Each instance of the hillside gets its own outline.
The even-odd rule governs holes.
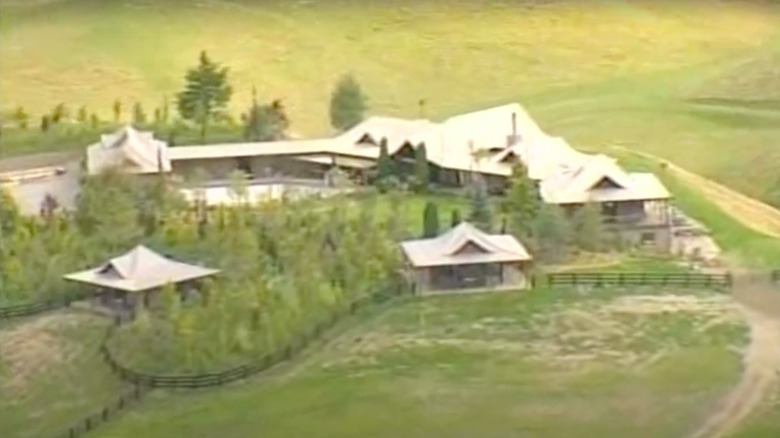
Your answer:
[[[567,137],[576,148],[599,149],[616,143],[663,156],[691,170],[719,180],[753,196],[774,201],[775,169],[780,159],[775,143],[780,136],[780,113],[773,110],[779,97],[777,41],[780,7],[769,2],[631,1],[602,0],[502,1],[415,2],[408,0],[382,2],[247,0],[149,1],[68,0],[27,2],[0,0],[4,20],[0,20],[0,109],[5,114],[22,104],[36,118],[62,101],[73,109],[81,105],[109,120],[114,99],[122,99],[125,119],[133,102],[141,102],[149,113],[180,89],[184,72],[203,48],[230,68],[235,92],[231,108],[237,115],[249,100],[252,86],[256,86],[261,99],[283,98],[290,114],[293,132],[306,136],[329,134],[327,107],[332,84],[342,72],[352,71],[370,96],[371,113],[418,117],[418,100],[426,100],[425,117],[436,118],[512,100],[523,102],[548,132]],[[1,145],[5,154],[54,149],[80,149],[83,135],[72,135],[68,141],[31,139]]]

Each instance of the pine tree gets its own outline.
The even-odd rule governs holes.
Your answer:
[[[122,104],[120,100],[116,99],[113,104],[112,108],[113,112],[114,122],[117,123],[120,121],[122,110]]]
[[[534,221],[533,232],[534,239],[536,244],[540,259],[550,262],[560,262],[568,255],[568,247],[572,240],[571,231],[569,224],[561,207],[553,204],[542,204],[539,213]]]
[[[169,119],[169,106],[168,97],[166,94],[163,99],[163,104],[161,110],[161,116],[160,118],[162,123],[167,123]]]
[[[454,208],[451,213],[451,227],[455,227],[461,223],[462,221],[460,210],[458,208]]]
[[[338,81],[331,96],[330,107],[330,118],[331,124],[337,131],[345,131],[353,127],[361,122],[367,109],[367,99],[358,83],[353,76],[349,74],[345,74]]]
[[[599,205],[594,203],[587,203],[576,212],[573,218],[574,238],[576,245],[580,248],[586,251],[597,252],[603,250],[605,246],[605,231]]]
[[[489,198],[485,181],[481,176],[476,175],[472,185],[470,197],[471,199],[471,211],[468,219],[476,226],[486,232],[491,232],[493,224],[493,214]]]
[[[259,105],[257,101],[254,89],[253,94],[252,104],[246,114],[244,120],[244,135],[247,140],[256,141],[272,141],[284,139],[290,122],[283,104],[279,99],[273,101],[264,105]]]
[[[430,180],[429,171],[429,167],[426,148],[425,144],[421,144],[415,151],[415,190],[422,193],[427,192]]]
[[[52,111],[51,115],[50,120],[53,124],[57,124],[67,119],[69,115],[69,112],[67,108],[64,103],[58,103]]]
[[[216,120],[225,110],[232,94],[232,89],[228,82],[228,69],[211,60],[205,51],[200,53],[199,64],[195,67],[188,70],[185,77],[185,88],[177,96],[177,102],[180,115],[183,119],[194,121],[200,125],[200,141],[205,141],[209,122]]]
[[[394,175],[392,159],[389,156],[387,140],[386,138],[382,138],[380,142],[379,149],[379,154],[377,164],[377,181],[381,183],[385,181],[389,178]]]
[[[133,125],[140,126],[146,123],[146,115],[140,103],[136,102],[133,107]]]
[[[13,119],[16,121],[19,128],[24,130],[28,128],[29,115],[24,109],[24,108],[20,106],[16,108],[13,114]]]
[[[430,201],[426,203],[425,208],[423,214],[423,237],[430,238],[438,236],[439,232],[439,223],[438,210],[436,204]]]
[[[517,163],[513,168],[508,191],[502,205],[504,212],[508,215],[511,231],[519,237],[527,237],[531,234],[534,220],[539,211],[540,206],[540,202],[533,183],[527,175],[527,170],[521,163]]]
[[[40,128],[41,132],[48,132],[50,127],[50,121],[49,116],[44,115],[41,119]]]
[[[81,106],[78,111],[77,116],[77,120],[78,122],[83,124],[87,122],[88,118],[88,114],[86,106]]]

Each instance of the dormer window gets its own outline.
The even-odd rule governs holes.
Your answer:
[[[376,146],[378,146],[378,143],[367,133],[365,133],[357,142],[357,144],[366,144]]]

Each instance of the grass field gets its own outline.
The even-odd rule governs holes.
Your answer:
[[[66,432],[76,422],[89,415],[95,414],[107,404],[114,401],[124,386],[103,361],[98,349],[105,332],[107,321],[100,317],[78,313],[60,311],[18,321],[4,322],[0,327],[0,436],[7,438],[28,438],[53,437]]]
[[[96,436],[116,438],[143,436],[150,438],[196,433],[200,436],[243,437],[259,433],[269,437],[383,437],[522,436],[569,437],[573,436],[636,437],[681,436],[692,429],[712,407],[714,400],[737,380],[740,355],[731,349],[743,345],[746,336],[739,316],[726,297],[713,294],[677,291],[679,295],[656,296],[657,292],[636,290],[626,294],[608,290],[586,294],[571,291],[454,296],[408,301],[379,310],[308,356],[250,384],[216,390],[208,394],[158,395],[139,408],[97,432]]]
[[[248,0],[150,1],[57,0],[41,2],[1,1],[0,41],[2,110],[22,105],[38,116],[63,100],[74,108],[82,104],[108,118],[112,101],[120,97],[127,108],[137,100],[150,109],[180,89],[183,71],[195,61],[198,51],[205,48],[231,68],[236,92],[232,110],[242,110],[254,84],[262,98],[284,98],[296,133],[308,136],[328,134],[327,109],[329,92],[338,74],[353,71],[371,97],[372,113],[417,117],[419,98],[427,100],[426,117],[437,118],[510,100],[523,101],[547,131],[567,137],[575,147],[599,148],[615,142],[655,153],[755,196],[769,198],[780,156],[773,144],[780,134],[780,87],[778,30],[780,7],[768,1],[745,2],[574,0],[500,2],[496,0],[446,2],[397,0],[382,2]],[[66,141],[38,141],[12,146],[18,152],[41,148],[78,147],[77,135]]]

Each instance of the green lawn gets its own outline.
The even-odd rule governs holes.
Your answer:
[[[397,0],[382,2],[248,0],[146,1],[54,0],[35,6],[16,0],[2,0],[4,18],[0,24],[0,93],[4,112],[23,104],[36,118],[62,100],[74,109],[82,104],[110,120],[113,99],[123,100],[125,121],[133,101],[142,102],[149,112],[180,89],[183,73],[203,48],[231,68],[235,93],[231,110],[236,114],[248,103],[253,85],[262,99],[283,98],[293,121],[292,130],[307,137],[328,134],[328,97],[334,81],[342,72],[353,71],[369,94],[372,113],[416,117],[420,98],[426,99],[425,116],[437,118],[512,100],[523,102],[548,132],[566,137],[576,147],[600,148],[617,143],[659,154],[691,170],[714,177],[751,195],[769,198],[780,156],[774,146],[780,132],[778,53],[777,33],[780,11],[772,2],[722,2],[629,0],[481,2],[463,0],[448,2]],[[28,141],[6,129],[4,154],[55,148],[78,148],[79,138]]]
[[[58,436],[86,416],[98,413],[106,404],[114,403],[124,386],[104,363],[98,349],[108,323],[104,318],[80,313],[60,311],[16,321],[5,322],[0,327],[0,435],[4,438],[33,438]]]
[[[604,290],[584,295],[573,291],[508,293],[409,300],[379,310],[306,357],[252,382],[199,394],[176,395],[156,394],[144,405],[96,432],[96,438],[166,437],[191,434],[224,438],[253,436],[282,437],[472,437],[538,436],[567,438],[572,436],[637,437],[681,436],[691,431],[714,405],[714,401],[736,382],[740,367],[738,354],[728,348],[744,343],[745,331],[738,317],[723,299],[701,292],[687,292],[699,297],[702,308],[674,311],[659,307],[654,314],[630,310],[649,305],[647,299],[630,295],[660,293],[652,290],[616,291]]]

